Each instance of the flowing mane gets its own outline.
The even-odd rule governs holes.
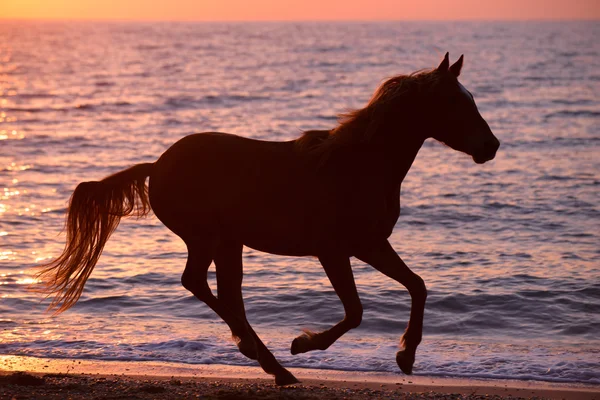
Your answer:
[[[338,126],[328,131],[322,130],[313,130],[304,132],[295,142],[298,150],[321,156],[337,148],[357,144],[369,143],[374,137],[376,132],[385,122],[385,118],[392,105],[401,106],[408,97],[422,93],[426,88],[434,86],[440,79],[440,74],[435,70],[423,70],[407,75],[398,75],[387,80],[379,86],[365,107],[355,110],[340,114],[338,120]]]

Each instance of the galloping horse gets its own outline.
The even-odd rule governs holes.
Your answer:
[[[45,292],[54,297],[50,307],[62,312],[76,303],[109,237],[124,215],[144,216],[152,209],[159,219],[187,244],[188,260],[181,279],[182,285],[213,310],[227,323],[241,353],[254,360],[281,385],[296,383],[297,379],[279,363],[253,330],[246,318],[242,294],[242,246],[278,255],[318,257],[344,307],[345,318],[329,329],[319,333],[307,332],[292,340],[291,354],[326,349],[345,333],[361,323],[363,310],[354,281],[350,258],[355,257],[405,286],[411,295],[410,319],[396,355],[396,362],[404,373],[411,374],[417,347],[422,337],[423,315],[427,293],[424,281],[407,267],[387,241],[400,215],[400,192],[401,184],[425,140],[432,137],[454,149],[470,155],[478,165],[494,158],[500,143],[479,113],[472,96],[458,81],[463,62],[463,55],[451,66],[447,52],[437,69],[393,77],[382,84],[364,108],[342,115],[337,126],[329,131],[308,131],[296,140],[281,142],[262,141],[216,132],[194,134],[179,140],[154,163],[139,164],[98,181],[79,183],[71,197],[66,221],[67,241],[64,251],[57,259],[43,266],[38,276],[45,284]],[[216,266],[217,297],[207,283],[207,271],[213,260]]]

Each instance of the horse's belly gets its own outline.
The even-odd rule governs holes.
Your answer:
[[[277,207],[272,208],[268,206],[252,209],[240,205],[241,213],[237,209],[224,213],[224,221],[230,218],[228,226],[224,226],[226,232],[230,232],[233,237],[238,238],[244,245],[259,251],[275,254],[293,256],[316,255],[318,245],[321,240],[321,233],[327,230],[327,223],[323,219],[302,210],[292,207],[284,209]]]
[[[254,237],[253,239],[243,241],[245,246],[255,250],[267,253],[284,256],[293,256],[297,257],[306,256],[314,256],[318,254],[309,243],[301,243],[290,241],[275,241],[269,240],[263,241]]]

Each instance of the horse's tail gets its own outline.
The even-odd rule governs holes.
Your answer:
[[[44,285],[42,290],[49,296],[55,295],[48,309],[55,309],[57,313],[63,312],[75,304],[81,295],[85,284],[98,260],[108,239],[118,225],[121,218],[132,214],[141,217],[147,215],[151,208],[149,200],[148,189],[145,182],[151,171],[153,164],[139,164],[98,181],[80,183],[71,196],[65,224],[66,228],[67,242],[61,255],[53,261],[41,266],[36,278],[41,279]]]

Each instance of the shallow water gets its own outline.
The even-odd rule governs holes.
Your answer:
[[[182,288],[179,281],[186,257],[184,244],[154,218],[123,221],[109,243],[77,306],[57,318],[45,313],[39,295],[25,290],[31,280],[33,265],[59,254],[64,244],[61,230],[67,198],[79,181],[96,180],[138,162],[151,162],[180,137],[195,132],[215,130],[270,140],[292,139],[307,129],[332,128],[337,113],[364,105],[383,78],[437,65],[446,49],[454,58],[466,53],[462,82],[473,93],[482,113],[503,144],[495,160],[482,165],[433,141],[426,142],[402,187],[402,215],[390,240],[409,266],[426,280],[429,290],[424,336],[414,373],[425,375],[529,379],[600,384],[600,208],[600,44],[600,23],[585,23],[264,23],[226,24],[3,22],[0,32],[0,354],[130,360],[158,360],[191,363],[254,364],[238,353],[223,322]],[[289,356],[289,344],[302,328],[324,329],[342,318],[342,308],[318,263],[314,259],[280,257],[246,250],[244,292],[250,322],[285,366],[395,372],[394,353],[410,312],[407,291],[370,268],[354,260],[357,283],[365,309],[363,324],[326,351]]]

